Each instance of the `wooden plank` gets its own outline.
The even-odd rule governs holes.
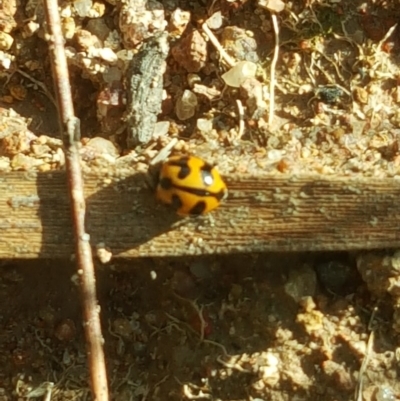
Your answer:
[[[165,207],[156,203],[152,191],[146,186],[143,174],[110,177],[86,176],[85,183],[88,206],[88,230],[93,245],[103,242],[112,252],[114,256],[125,257],[150,256],[168,256],[246,252],[275,251],[347,250],[396,247],[400,246],[400,181],[395,179],[308,177],[263,176],[257,177],[231,177],[228,181],[230,193],[228,201],[220,208],[206,217],[181,219]],[[36,174],[17,172],[0,175],[0,258],[69,258],[73,252],[69,204],[66,194],[66,177],[64,172],[40,173]]]

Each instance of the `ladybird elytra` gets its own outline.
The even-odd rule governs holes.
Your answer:
[[[165,161],[161,167],[159,177],[157,188],[157,197],[160,201],[173,207],[179,215],[198,215],[206,213],[218,207],[222,200],[226,198],[227,194],[227,188],[216,168],[212,166],[200,158],[192,156],[173,156]]]

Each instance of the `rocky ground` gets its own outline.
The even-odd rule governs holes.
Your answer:
[[[59,3],[76,111],[82,122],[82,156],[84,169],[92,171],[103,167],[141,169],[165,146],[177,138],[174,150],[198,154],[217,164],[223,175],[234,172],[307,173],[356,176],[397,177],[400,169],[399,144],[399,1],[254,1],[147,1],[122,1],[78,0]],[[121,261],[98,267],[97,274],[110,386],[114,400],[125,400],[366,400],[379,401],[400,399],[398,379],[399,348],[398,277],[400,262],[396,252],[359,254],[310,254],[230,255],[225,257]],[[3,261],[0,282],[1,353],[0,400],[35,398],[83,400],[90,398],[79,297],[72,264],[65,261]],[[50,171],[64,168],[64,154],[58,128],[42,2],[5,0],[0,4],[0,171]],[[146,116],[153,126],[142,144],[134,135],[135,75],[129,65],[153,37],[166,35],[169,52],[157,54],[164,73],[159,114]]]

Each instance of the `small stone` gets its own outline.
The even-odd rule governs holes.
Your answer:
[[[89,15],[89,13],[92,7],[92,1],[90,0],[75,0],[73,4],[74,4],[74,7],[78,15],[82,18],[88,17]]]
[[[322,363],[322,367],[323,371],[327,376],[332,378],[336,386],[341,389],[349,391],[354,389],[355,384],[353,379],[350,373],[340,364],[333,361],[327,360]]]
[[[1,32],[0,30],[0,50],[4,50],[6,51],[10,49],[14,41],[13,37],[10,35],[4,32]]]
[[[265,113],[267,109],[267,105],[263,97],[263,85],[255,78],[248,78],[241,84],[240,89],[241,95],[242,93],[246,99],[247,97],[246,103],[248,115],[252,118],[257,120]]]
[[[239,61],[250,61],[256,63],[260,60],[257,53],[257,42],[253,37],[249,36],[248,31],[238,27],[234,26],[229,26],[224,28],[221,35],[221,45],[227,52],[230,55],[235,59]]]
[[[38,138],[34,134],[29,131],[23,131],[19,132],[17,131],[4,137],[0,142],[0,155],[9,157],[24,153],[30,152],[31,142]]]
[[[119,157],[120,153],[116,146],[109,140],[101,137],[95,137],[90,139],[82,150],[89,148],[93,150],[97,156],[102,156],[114,160]]]
[[[0,171],[5,172],[10,170],[10,159],[8,157],[4,157],[0,156]]]
[[[218,99],[221,98],[221,92],[220,90],[215,88],[216,87],[211,87],[200,84],[194,84],[193,88],[192,88],[194,93],[201,95],[205,97],[211,101],[215,101],[218,97]]]
[[[193,88],[196,84],[200,84],[201,82],[201,78],[198,74],[190,73],[187,76],[187,81],[190,88],[193,89]]]
[[[62,21],[61,25],[63,34],[66,39],[71,39],[74,37],[76,29],[76,26],[74,18],[70,17],[66,17],[68,18],[63,18]]]
[[[73,14],[72,5],[70,4],[63,3],[60,10],[59,10],[61,19],[62,18],[69,18],[73,16]]]
[[[41,144],[45,144],[55,151],[62,149],[63,145],[62,139],[50,137],[45,135],[42,135],[36,139],[35,142],[36,143]]]
[[[9,70],[11,66],[12,61],[14,60],[14,56],[7,54],[0,50],[0,63],[1,67],[5,70]]]
[[[104,82],[108,83],[111,88],[115,82],[121,82],[122,78],[122,70],[115,66],[113,66],[109,68],[102,74]],[[120,104],[120,101],[118,101],[117,104]]]
[[[171,50],[171,54],[176,61],[178,63],[189,72],[198,72],[205,66],[208,57],[207,48],[207,43],[201,34],[198,30],[194,30],[189,34],[181,39]]]
[[[221,11],[218,11],[211,15],[212,16],[207,19],[207,25],[210,29],[215,30],[220,29],[223,23],[223,20]]]
[[[75,338],[76,334],[76,327],[74,322],[70,319],[64,319],[55,327],[54,334],[57,339],[63,342],[69,342],[71,341]]]
[[[207,259],[197,259],[191,263],[190,266],[190,271],[195,278],[202,280],[209,279],[213,277],[213,276],[212,272],[210,268],[210,264]]]
[[[356,100],[363,104],[367,104],[369,100],[369,96],[368,92],[365,88],[361,87],[355,87],[353,91],[354,96]]]
[[[25,38],[32,37],[40,28],[40,24],[34,21],[29,21],[25,24],[24,24],[22,32],[22,36]]]
[[[400,291],[399,269],[400,263],[400,250],[393,253],[384,253],[374,252],[364,252],[357,256],[357,268],[368,287],[369,291],[378,297],[383,297],[387,292],[399,299]]]
[[[98,48],[102,47],[102,45],[99,39],[94,35],[93,35],[88,31],[83,29],[79,29],[75,34],[75,38],[77,46],[79,51],[83,51],[88,52],[93,50],[93,48]]]
[[[169,131],[170,126],[170,122],[168,121],[160,121],[155,124],[153,138],[158,138],[167,136]]]
[[[177,116],[179,120],[183,121],[193,117],[196,111],[197,106],[198,102],[197,97],[193,92],[189,90],[185,90],[180,98],[179,97],[176,103],[175,110]]]
[[[172,35],[179,36],[185,31],[187,26],[190,21],[191,16],[190,12],[181,10],[180,8],[176,8],[171,14],[170,20],[169,23],[169,30]]]
[[[15,0],[8,0],[0,2],[0,31],[2,32],[11,33],[17,25],[17,23],[14,17],[20,4]]]
[[[38,143],[40,144],[37,144],[33,143],[31,147],[32,149],[33,154],[38,157],[41,157],[49,155],[51,152],[51,150],[49,146]]]
[[[111,64],[115,64],[118,60],[117,56],[112,49],[108,48],[101,48],[99,49],[92,49],[91,54],[92,57],[97,57]]]
[[[96,18],[98,19],[93,19],[89,20],[86,26],[86,30],[87,30],[100,39],[100,40],[105,41],[111,31],[110,29],[103,18]]]
[[[396,395],[391,387],[387,385],[381,384],[378,388],[375,394],[376,401],[394,401],[397,399]]]
[[[130,338],[130,337],[133,332],[133,327],[128,319],[124,318],[116,318],[113,322],[113,329],[116,334],[126,339]]]
[[[197,121],[196,125],[198,130],[201,132],[206,134],[207,133],[211,132],[213,128],[213,123],[211,119],[199,118]]]
[[[101,2],[95,1],[92,6],[88,13],[88,18],[91,18],[96,19],[102,17],[105,13],[106,7],[105,9],[105,4]]]
[[[27,90],[23,85],[19,84],[12,84],[9,89],[11,94],[13,98],[17,100],[21,100],[21,101],[25,99],[27,95]]]
[[[243,287],[240,285],[233,283],[231,286],[230,293],[229,291],[228,299],[232,301],[237,300],[238,300],[242,297],[243,291]]]
[[[225,73],[221,77],[227,85],[232,87],[239,88],[244,81],[249,78],[254,78],[257,70],[257,64],[247,61],[241,61]]]
[[[358,283],[357,276],[357,272],[355,267],[353,268],[348,264],[334,260],[329,262],[319,263],[315,266],[317,275],[320,282],[329,292],[336,294],[345,295],[354,292]]]
[[[194,299],[198,296],[198,289],[195,281],[193,276],[187,272],[178,270],[174,272],[173,276],[171,279],[170,283],[172,290],[182,297]]]
[[[44,164],[43,160],[32,157],[27,155],[21,154],[17,154],[12,158],[11,162],[11,166],[13,170],[18,170],[27,171],[35,168],[43,164]]]
[[[125,0],[122,4],[119,16],[119,26],[121,31],[124,44],[127,49],[132,49],[145,40],[156,35],[156,34],[164,31],[167,24],[165,20],[165,17],[163,5],[159,2],[155,0]]]
[[[310,296],[310,297],[314,296],[316,290],[317,284],[317,279],[315,271],[308,265],[304,265],[303,267],[294,269],[290,271],[288,280],[284,287],[286,293],[291,297],[297,302],[301,300],[302,298]]]
[[[284,10],[285,6],[285,3],[281,0],[259,0],[258,3],[259,6],[267,9],[270,11],[278,13]]]
[[[102,264],[106,264],[110,262],[113,256],[111,251],[106,247],[104,243],[98,243],[100,244],[96,244],[96,255],[99,260]]]
[[[120,50],[121,40],[119,33],[115,30],[114,30],[110,32],[109,33],[104,42],[104,46],[112,49],[117,52],[118,56],[119,59],[123,61],[129,61],[132,59],[133,55],[132,51],[126,49]]]
[[[282,150],[276,149],[270,149],[267,154],[268,160],[272,161],[273,162],[279,162],[282,158],[282,154],[283,154]]]

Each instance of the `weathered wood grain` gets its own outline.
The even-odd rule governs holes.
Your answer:
[[[146,187],[143,176],[135,175],[126,177],[107,177],[85,176],[88,212],[87,227],[93,245],[103,242],[112,252],[114,256],[126,257],[149,256],[173,256],[198,254],[275,251],[346,250],[397,247],[400,243],[400,181],[395,179],[296,177],[231,177],[228,182],[230,192],[228,201],[219,209],[206,217],[181,219],[162,205],[156,204],[152,191]],[[0,174],[0,258],[59,258],[70,257],[73,252],[69,204],[66,188],[66,177],[64,172],[31,174],[17,173]]]

